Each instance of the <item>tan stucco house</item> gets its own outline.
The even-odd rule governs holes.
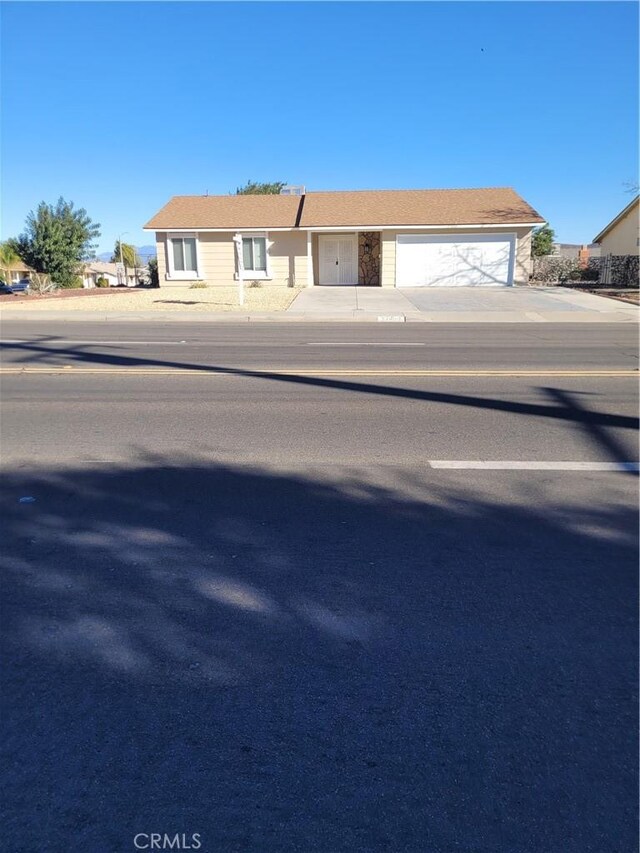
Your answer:
[[[640,252],[640,194],[628,205],[594,238],[594,242],[600,244],[601,256],[610,255],[618,256],[633,255],[638,256]]]
[[[278,286],[357,285],[393,287],[527,284],[529,280],[532,230],[545,220],[511,188],[308,192],[301,188],[289,188],[281,195],[175,196],[144,227],[155,233],[160,284],[189,285],[199,280],[214,286],[233,286],[238,280],[241,265],[243,279]]]
[[[116,286],[121,283],[133,288],[138,285],[142,277],[143,265],[135,269],[130,267],[126,268],[124,275],[118,277],[117,264],[110,262],[92,261],[84,265],[82,273],[83,285],[86,289],[96,287],[96,283],[99,278],[105,278],[108,282],[110,286]]]
[[[33,273],[33,269],[24,262],[19,260],[0,270],[0,277],[8,284],[17,284],[20,282],[30,281]]]

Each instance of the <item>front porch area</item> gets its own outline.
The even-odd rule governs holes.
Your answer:
[[[336,233],[315,232],[309,231],[308,236],[308,254],[312,271],[312,284],[323,286],[350,286],[379,287],[381,283],[381,235],[379,231],[360,231]]]

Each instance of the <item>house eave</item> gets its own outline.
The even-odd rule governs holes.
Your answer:
[[[640,200],[640,195],[638,195],[612,220],[608,224],[592,241],[594,243],[599,243],[609,232],[613,228],[627,215]]]
[[[267,231],[272,232],[288,232],[304,230],[298,227],[289,226],[285,227],[257,226],[235,226],[218,227],[214,228],[193,226],[189,227],[153,226],[146,226],[141,229],[145,232],[157,233],[160,232],[164,233],[168,232],[173,233],[221,233],[244,232],[252,231],[261,232]]]
[[[308,224],[292,227],[236,226],[218,227],[214,228],[193,226],[189,228],[178,228],[166,226],[144,227],[144,232],[199,233],[223,233],[256,231],[283,232],[322,232],[402,230],[455,230],[509,228],[534,228],[545,224],[544,220],[523,222],[506,222],[451,224],[373,224],[329,225],[316,225]]]
[[[316,232],[357,231],[412,230],[466,230],[526,227],[536,227],[543,223],[537,222],[492,222],[494,223],[436,224],[377,224],[329,226],[301,225],[300,230],[308,230]]]

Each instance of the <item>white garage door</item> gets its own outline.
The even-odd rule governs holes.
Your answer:
[[[396,254],[396,287],[445,286],[482,286],[511,285],[513,280],[514,236],[505,234],[423,235],[397,235]]]

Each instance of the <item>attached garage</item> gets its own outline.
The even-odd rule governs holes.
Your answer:
[[[528,284],[531,270],[531,245],[533,229],[544,223],[544,219],[511,188],[331,191],[307,192],[300,186],[280,195],[176,196],[145,227],[156,232],[159,279],[177,287],[200,281],[219,287],[234,286],[240,278],[260,280],[266,286],[301,286],[324,285],[382,287],[500,287]],[[196,244],[191,261],[177,264],[176,244]],[[243,245],[251,243],[255,249],[240,261],[235,248],[241,236]]]
[[[513,285],[515,250],[515,234],[503,233],[481,234],[480,233],[442,235],[406,234],[397,234],[396,255],[396,287],[503,286]]]

